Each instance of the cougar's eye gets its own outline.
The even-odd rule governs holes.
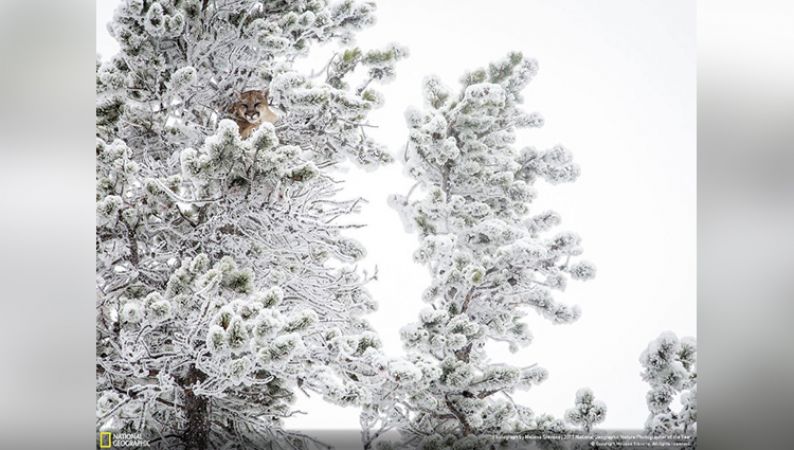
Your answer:
[[[261,103],[258,102],[254,104],[254,108],[259,108],[261,104]]]

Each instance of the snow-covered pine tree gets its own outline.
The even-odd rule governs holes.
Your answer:
[[[607,410],[606,406],[602,401],[596,400],[592,391],[588,388],[583,388],[576,392],[574,408],[567,410],[564,418],[570,423],[581,428],[587,433],[591,432],[594,425],[604,421]]]
[[[530,212],[530,204],[536,194],[533,185],[541,179],[551,184],[574,181],[580,173],[568,150],[560,145],[541,152],[531,147],[515,148],[516,129],[542,126],[541,116],[521,110],[522,90],[537,72],[537,62],[513,52],[504,59],[464,75],[460,92],[455,94],[436,78],[429,78],[424,85],[425,111],[411,110],[405,115],[410,129],[404,156],[406,171],[417,182],[407,195],[394,195],[389,201],[400,213],[408,232],[417,231],[421,242],[414,259],[431,270],[432,282],[422,297],[430,306],[421,313],[419,321],[402,328],[401,335],[408,354],[406,361],[390,363],[390,376],[378,387],[369,406],[362,412],[363,440],[369,446],[387,431],[396,428],[404,434],[404,443],[439,448],[470,444],[477,448],[479,436],[565,431],[564,421],[515,403],[509,394],[516,389],[526,389],[546,379],[547,371],[535,365],[516,366],[492,362],[485,350],[486,342],[507,343],[514,352],[533,340],[524,317],[533,310],[554,323],[571,323],[579,317],[579,309],[555,301],[553,293],[564,290],[569,279],[586,280],[595,276],[595,266],[578,258],[582,252],[580,237],[571,232],[550,232],[562,220],[555,211]]]
[[[696,366],[697,352],[695,339],[690,337],[679,338],[673,333],[668,331],[663,333],[648,345],[639,358],[643,369],[642,378],[650,384],[651,388],[646,398],[650,414],[645,424],[646,431],[653,435],[691,434],[696,431],[697,411],[697,371]],[[676,412],[670,406],[677,397],[681,408]]]
[[[338,200],[339,182],[332,178],[331,167],[348,160],[373,168],[391,158],[364,133],[368,113],[383,101],[371,82],[388,81],[404,51],[395,46],[368,52],[351,46],[340,52],[317,74],[296,73],[293,63],[316,43],[335,41],[348,45],[355,31],[373,22],[373,5],[356,1],[296,0],[123,0],[108,28],[120,45],[120,53],[97,65],[96,275],[97,279],[97,429],[143,433],[153,446],[167,448],[262,448],[269,440],[301,438],[280,429],[282,419],[296,413],[290,405],[297,390],[316,392],[341,405],[360,402],[361,391],[355,380],[367,374],[359,353],[380,345],[363,316],[375,307],[364,286],[370,276],[351,265],[365,254],[360,244],[344,235],[341,220],[358,209],[361,199]],[[242,139],[226,111],[244,90],[266,89],[280,120],[259,126],[248,139]]]

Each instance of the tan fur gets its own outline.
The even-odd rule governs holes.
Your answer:
[[[249,138],[253,131],[265,122],[274,123],[279,118],[268,106],[267,92],[259,90],[250,90],[242,93],[237,101],[230,107],[230,111],[238,125],[240,134],[243,139]]]

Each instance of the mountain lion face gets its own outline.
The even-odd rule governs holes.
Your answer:
[[[241,119],[251,124],[260,124],[262,120],[272,115],[268,107],[267,95],[264,91],[254,90],[242,92],[238,101],[233,106],[233,113],[238,120]]]
[[[240,94],[238,100],[232,104],[229,110],[238,126],[241,137],[245,139],[249,137],[255,129],[265,122],[274,123],[278,120],[278,116],[269,108],[268,104],[267,91],[257,90],[250,90]]]

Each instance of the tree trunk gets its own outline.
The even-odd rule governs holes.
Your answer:
[[[187,426],[184,432],[184,442],[187,450],[207,450],[209,446],[210,423],[209,416],[210,416],[209,399],[205,397],[195,395],[192,390],[191,386],[197,382],[205,380],[207,375],[192,366],[184,380],[185,392],[184,406],[187,418]]]

